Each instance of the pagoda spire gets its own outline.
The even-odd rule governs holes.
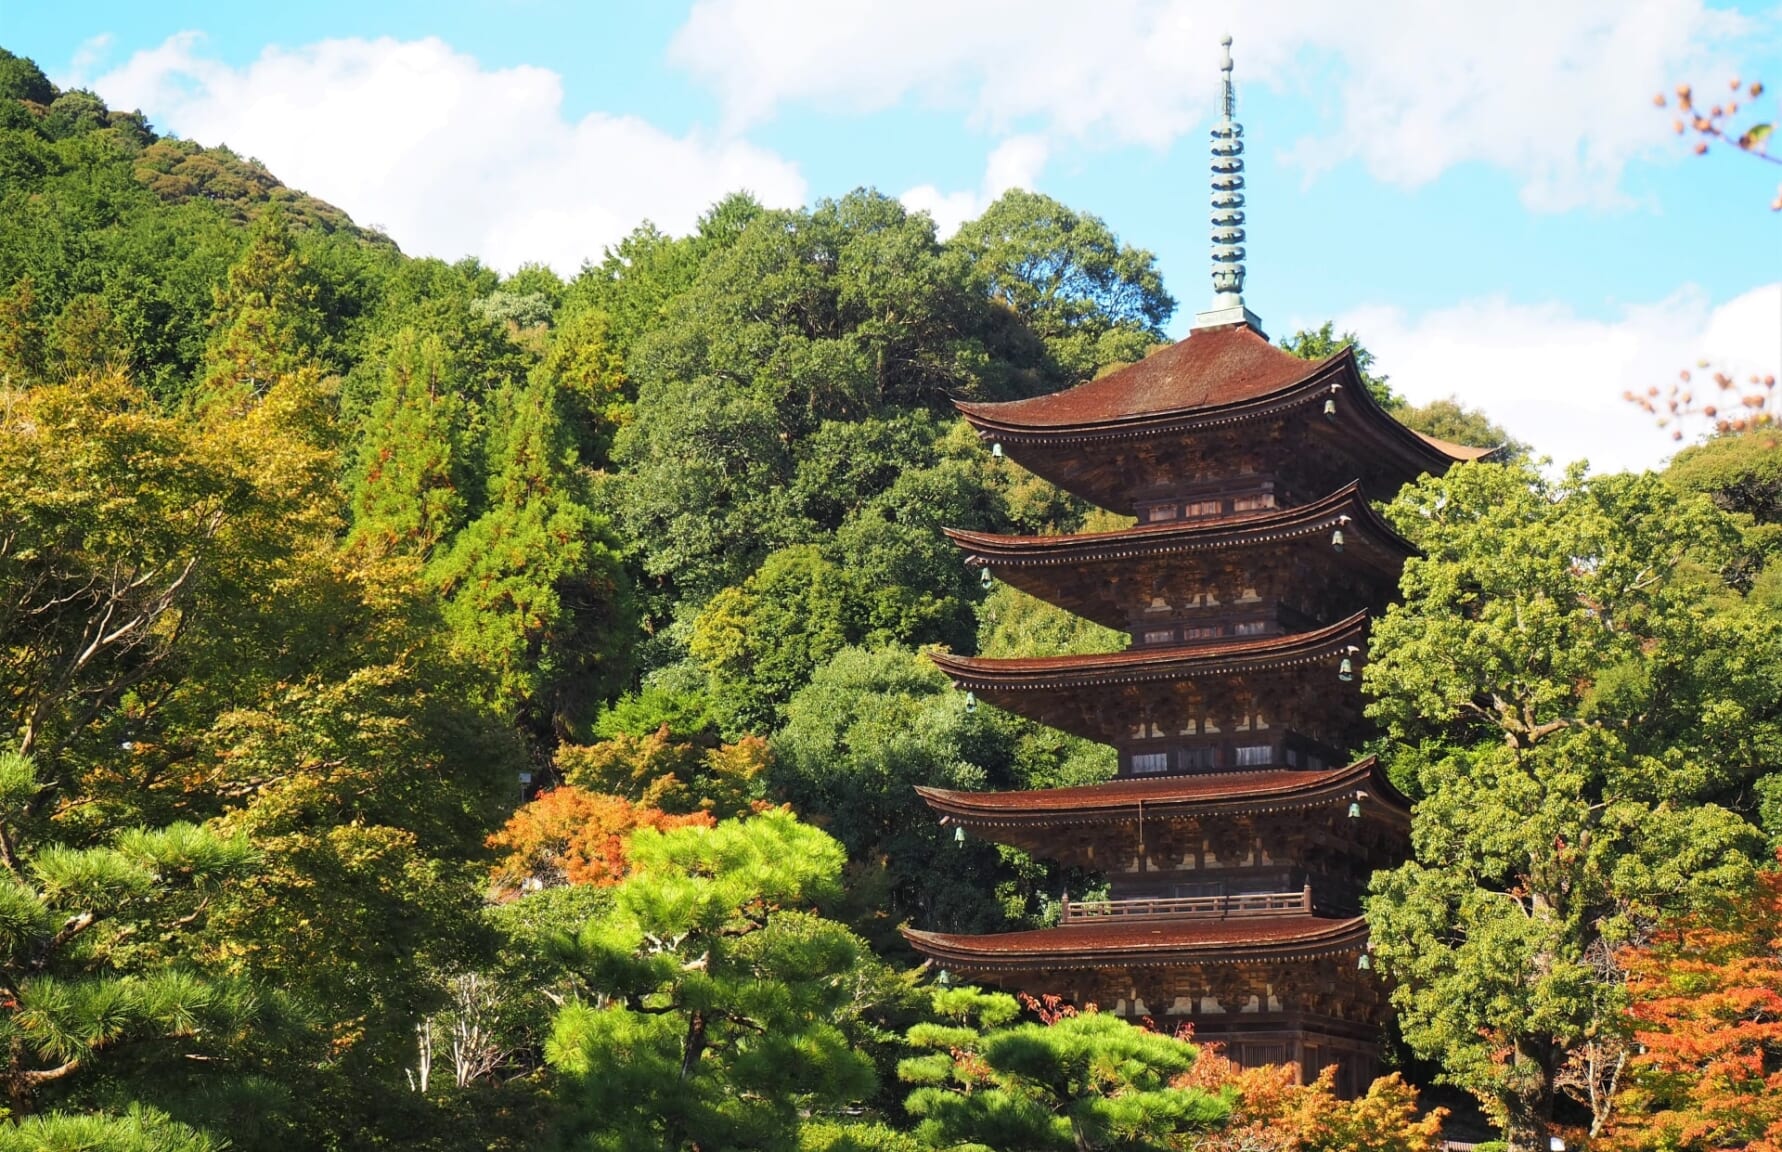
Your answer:
[[[1222,38],[1220,119],[1212,129],[1211,259],[1214,296],[1210,310],[1196,314],[1191,330],[1245,324],[1261,334],[1261,321],[1245,307],[1242,293],[1245,276],[1244,222],[1243,129],[1235,120],[1236,102],[1230,47],[1233,41],[1229,35]]]

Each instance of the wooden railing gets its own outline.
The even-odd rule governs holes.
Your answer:
[[[1086,901],[1063,901],[1061,922],[1065,924],[1112,920],[1167,919],[1216,919],[1238,916],[1309,915],[1313,912],[1312,891],[1309,885],[1296,892],[1251,893],[1196,897]]]

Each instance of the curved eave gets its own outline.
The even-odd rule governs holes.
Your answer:
[[[1185,920],[1062,926],[1054,928],[990,935],[960,935],[928,932],[907,928],[900,930],[915,950],[934,961],[965,971],[1021,971],[1301,961],[1361,953],[1367,946],[1368,930],[1364,917],[1339,920],[1309,917],[1239,917],[1222,920]]]
[[[1267,815],[1345,806],[1364,793],[1363,816],[1397,826],[1408,825],[1410,803],[1386,778],[1375,757],[1368,756],[1345,767],[1318,772],[1290,769],[1198,774],[1118,780],[1096,785],[1014,792],[974,793],[920,786],[915,789],[929,807],[952,822],[988,832],[1003,829],[1125,823],[1234,814]]]
[[[1019,659],[960,658],[937,650],[928,657],[962,688],[977,690],[1066,688],[1093,685],[1153,682],[1288,668],[1333,659],[1361,640],[1368,624],[1368,613],[1364,611],[1316,631],[1262,637],[1244,642],[1135,649],[1112,653]]]
[[[1485,460],[1498,456],[1503,450],[1504,446],[1480,447],[1459,444],[1414,431],[1415,435],[1439,452],[1451,457],[1457,462],[1469,462]]]
[[[1038,443],[1062,443],[1144,437],[1160,433],[1233,424],[1286,411],[1326,393],[1332,382],[1343,382],[1343,364],[1352,360],[1347,349],[1321,362],[1307,362],[1306,375],[1269,391],[1222,404],[1198,404],[1085,420],[1051,423],[1023,421],[1021,411],[1033,402],[976,403],[954,401],[954,405],[982,437],[995,438],[1009,444]],[[1078,388],[1102,383],[1096,380]]]
[[[1018,567],[1065,565],[1234,548],[1261,547],[1326,534],[1337,527],[1353,528],[1357,535],[1402,560],[1417,555],[1419,551],[1376,513],[1362,492],[1360,482],[1353,482],[1333,494],[1307,504],[1250,515],[1195,522],[1179,522],[1141,526],[1109,532],[1056,536],[1007,536],[945,528],[946,536],[971,556],[969,562]]]
[[[1328,398],[1337,398],[1337,422],[1381,447],[1392,450],[1418,471],[1439,473],[1456,463],[1488,458],[1500,450],[1459,445],[1413,431],[1388,414],[1370,397],[1354,362],[1352,349],[1347,347],[1323,361],[1312,363],[1304,376],[1276,389],[1227,403],[1191,405],[1089,420],[1049,423],[1022,421],[1021,409],[1031,401],[984,404],[955,401],[955,406],[983,439],[999,441],[1014,448],[1023,445],[1070,445],[1105,441],[1138,440],[1214,429],[1284,415]]]

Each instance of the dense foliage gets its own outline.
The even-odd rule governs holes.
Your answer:
[[[1710,1149],[1738,1147],[1760,1152],[1782,1150],[1782,956],[1782,874],[1768,873],[1729,908],[1678,918],[1662,925],[1647,944],[1624,954],[1635,1039],[1640,1047],[1628,1066],[1622,1112],[1615,1119],[1610,1146],[1620,1149]]]
[[[1518,468],[1464,467],[1407,489],[1389,512],[1425,553],[1405,568],[1405,600],[1376,623],[1366,681],[1388,740],[1393,771],[1418,803],[1412,820],[1417,861],[1375,876],[1368,911],[1376,953],[1397,982],[1394,995],[1406,1041],[1479,1099],[1521,1148],[1543,1143],[1561,1092],[1588,1106],[1593,1128],[1609,1116],[1625,1051],[1625,983],[1614,952],[1643,939],[1656,917],[1707,908],[1750,879],[1763,850],[1752,793],[1782,752],[1782,628],[1771,604],[1742,592],[1732,578],[1742,551],[1738,526],[1703,497],[1685,494],[1654,475],[1585,477],[1575,470],[1557,482]]]
[[[952,415],[951,400],[1032,396],[1096,376],[1159,345],[1173,308],[1151,255],[1049,196],[1011,191],[944,243],[929,219],[870,189],[786,212],[729,196],[680,238],[645,223],[574,276],[416,258],[235,154],[174,139],[0,51],[0,1028],[8,1038],[0,1148],[213,1149],[777,1148],[807,1152],[931,1147],[1427,1149],[1437,1129],[1396,1079],[1349,1103],[1106,1016],[1027,1010],[1005,997],[928,985],[895,929],[904,922],[962,931],[1038,926],[1099,880],[940,829],[911,799],[913,786],[1038,788],[1107,779],[1112,752],[964,699],[920,653],[926,646],[1012,657],[1118,649],[1126,639],[968,571],[940,529],[1043,533],[1123,526],[990,452]],[[1425,551],[1406,576],[1411,602],[1380,623],[1367,673],[1393,773],[1418,799],[1418,863],[1379,878],[1371,910],[1379,959],[1397,978],[1406,1039],[1525,1137],[1629,1042],[1619,955],[1652,944],[1660,917],[1700,915],[1782,835],[1773,453],[1729,440],[1685,456],[1669,478],[1553,479],[1487,464],[1412,488],[1392,512]],[[1517,446],[1476,411],[1404,405],[1356,351],[1377,400],[1433,436]],[[1325,326],[1287,341],[1310,358],[1354,341]]]

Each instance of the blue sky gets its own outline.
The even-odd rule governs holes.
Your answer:
[[[1357,331],[1413,399],[1457,394],[1560,460],[1585,455],[1605,468],[1656,464],[1673,445],[1618,399],[1624,389],[1665,383],[1699,357],[1741,372],[1782,368],[1782,217],[1767,210],[1782,169],[1731,154],[1692,158],[1650,98],[1685,79],[1708,91],[1735,75],[1782,89],[1782,6],[1666,0],[1507,0],[1472,7],[1407,1],[1256,0],[1241,7],[1171,0],[900,0],[703,0],[695,5],[506,0],[464,3],[49,5],[0,0],[0,46],[36,58],[59,83],[90,85],[115,104],[142,107],[160,128],[260,157],[282,177],[389,231],[408,252],[573,268],[645,216],[678,231],[725,189],[746,184],[771,203],[794,204],[869,184],[931,211],[946,231],[1006,186],[1032,187],[1104,217],[1126,240],[1153,249],[1179,302],[1178,331],[1206,300],[1206,142],[1220,34],[1232,33],[1249,167],[1249,303],[1275,336],[1330,317]]]

